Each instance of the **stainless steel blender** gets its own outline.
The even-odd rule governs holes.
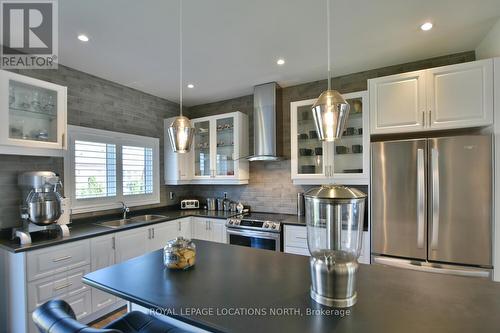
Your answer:
[[[334,185],[327,185],[312,189],[304,193],[309,252],[311,253],[310,264],[312,282],[310,294],[315,301],[326,306],[343,308],[353,306],[356,302],[357,297],[356,288],[356,274],[358,270],[357,259],[360,255],[362,240],[364,209],[366,194],[354,188]]]

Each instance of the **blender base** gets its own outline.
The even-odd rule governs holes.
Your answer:
[[[341,299],[336,299],[327,297],[320,295],[314,291],[311,286],[310,294],[311,298],[318,303],[325,306],[339,308],[345,308],[353,306],[356,303],[357,299],[357,293],[355,292],[353,296],[349,298]]]

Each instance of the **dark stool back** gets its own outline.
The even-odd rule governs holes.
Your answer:
[[[74,313],[69,304],[61,300],[52,300],[45,303],[36,309],[33,314],[33,319],[37,327],[41,333],[185,333],[188,332],[175,326],[164,322],[141,312],[135,311],[129,313],[107,325],[105,328],[99,329],[92,328],[78,322]]]

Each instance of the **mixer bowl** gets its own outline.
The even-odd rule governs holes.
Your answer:
[[[46,193],[38,193],[31,197],[31,201],[27,203],[27,212],[29,221],[37,225],[42,226],[48,225],[54,223],[58,220],[61,215],[61,209],[60,196],[55,192],[50,192]]]

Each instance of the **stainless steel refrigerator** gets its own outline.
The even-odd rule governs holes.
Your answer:
[[[488,135],[466,135],[460,136],[396,141],[372,142],[371,177],[372,229],[372,262],[420,270],[463,275],[488,277],[492,266],[492,188],[493,184],[492,171],[492,137]]]

